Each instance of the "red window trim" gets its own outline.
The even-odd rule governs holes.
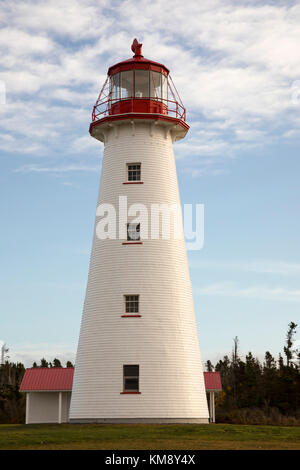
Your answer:
[[[123,184],[144,184],[144,182],[140,181],[132,181],[128,182],[123,182]]]
[[[135,392],[137,391],[132,392],[128,392],[124,391],[126,392],[122,391],[124,392],[120,392],[120,394],[141,394],[141,392]]]
[[[121,317],[125,318],[130,317],[139,318],[137,317],[142,317],[142,315],[140,314],[131,314],[133,315],[129,314],[122,314]]]
[[[129,241],[127,242],[122,242],[122,245],[130,245],[139,244],[143,244],[143,242],[139,241],[140,242]]]

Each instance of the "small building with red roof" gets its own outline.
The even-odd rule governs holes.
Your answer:
[[[54,367],[50,368],[41,368],[38,367],[26,369],[23,379],[20,386],[20,391],[26,393],[26,424],[41,423],[64,423],[68,422],[69,409],[71,397],[74,369],[73,367],[67,368]]]
[[[215,422],[215,394],[220,392],[222,389],[221,379],[220,374],[219,372],[204,372],[204,379],[206,392],[207,394],[209,409],[210,422]]]
[[[74,371],[74,367],[64,368],[57,367],[47,368],[34,367],[26,369],[22,382],[20,386],[20,391],[26,393],[26,424],[49,423],[67,423],[69,418],[69,411],[72,389]],[[204,378],[206,391],[209,403],[210,422],[215,422],[215,394],[222,390],[221,380],[219,372],[204,372]]]

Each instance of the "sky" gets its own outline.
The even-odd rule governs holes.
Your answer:
[[[276,358],[282,353],[289,321],[300,323],[299,183],[300,103],[300,1],[172,0],[172,4],[162,0],[119,1],[93,0],[1,0],[0,5],[0,147],[1,161],[0,184],[1,244],[0,281],[0,340],[9,346],[9,360],[22,362],[28,367],[43,357],[50,361],[57,357],[64,363],[75,358],[87,278],[101,168],[103,145],[91,137],[88,132],[92,109],[106,76],[108,67],[133,56],[130,47],[134,37],[143,43],[143,55],[168,67],[187,111],[188,135],[174,146],[179,186],[182,204],[204,204],[205,236],[203,249],[188,253],[202,361],[210,360],[214,363],[232,351],[233,337],[238,336],[241,357],[250,351],[261,360],[268,349]],[[294,341],[300,345],[300,325]]]

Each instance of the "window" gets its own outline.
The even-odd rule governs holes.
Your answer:
[[[141,164],[137,163],[133,163],[135,164],[128,164],[127,167],[128,177],[128,181],[140,181],[141,179]]]
[[[147,70],[135,70],[135,97],[140,98],[146,97],[147,99],[149,96],[149,71]]]
[[[143,184],[143,181],[141,181],[141,163],[127,163],[126,166],[126,173],[125,178],[126,180],[122,183],[125,184]]]
[[[120,73],[116,73],[118,74],[113,75],[110,80],[110,87],[111,99],[114,100],[118,100],[120,97]]]
[[[138,392],[139,390],[139,365],[124,365],[123,368],[123,391],[126,392]]]
[[[150,97],[153,97],[159,99],[161,98],[161,74],[158,72],[150,71]]]
[[[133,71],[123,71],[125,72],[121,72],[121,98],[124,99],[130,97],[134,96],[133,95],[132,90],[133,92]]]
[[[136,241],[140,240],[140,224],[134,224],[131,223],[127,224],[127,240],[130,241]]]
[[[139,295],[126,295],[124,296],[125,302],[125,313],[127,314],[134,313],[132,314],[139,313]]]
[[[116,101],[133,97],[138,98],[154,98],[159,100],[163,99],[164,100],[168,99],[168,77],[161,73],[153,71],[138,69],[140,70],[133,70],[123,71],[115,74],[110,77],[110,95],[112,100]]]
[[[162,75],[162,99],[167,100],[168,98],[168,80],[166,76],[164,75]]]

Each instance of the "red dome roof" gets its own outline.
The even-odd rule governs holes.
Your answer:
[[[131,48],[135,53],[134,57],[127,60],[122,61],[108,68],[108,75],[110,76],[122,70],[142,69],[151,70],[163,73],[164,75],[168,76],[170,70],[164,65],[159,63],[148,59],[143,57],[141,53],[142,51],[142,44],[138,43],[139,42],[134,38]]]

